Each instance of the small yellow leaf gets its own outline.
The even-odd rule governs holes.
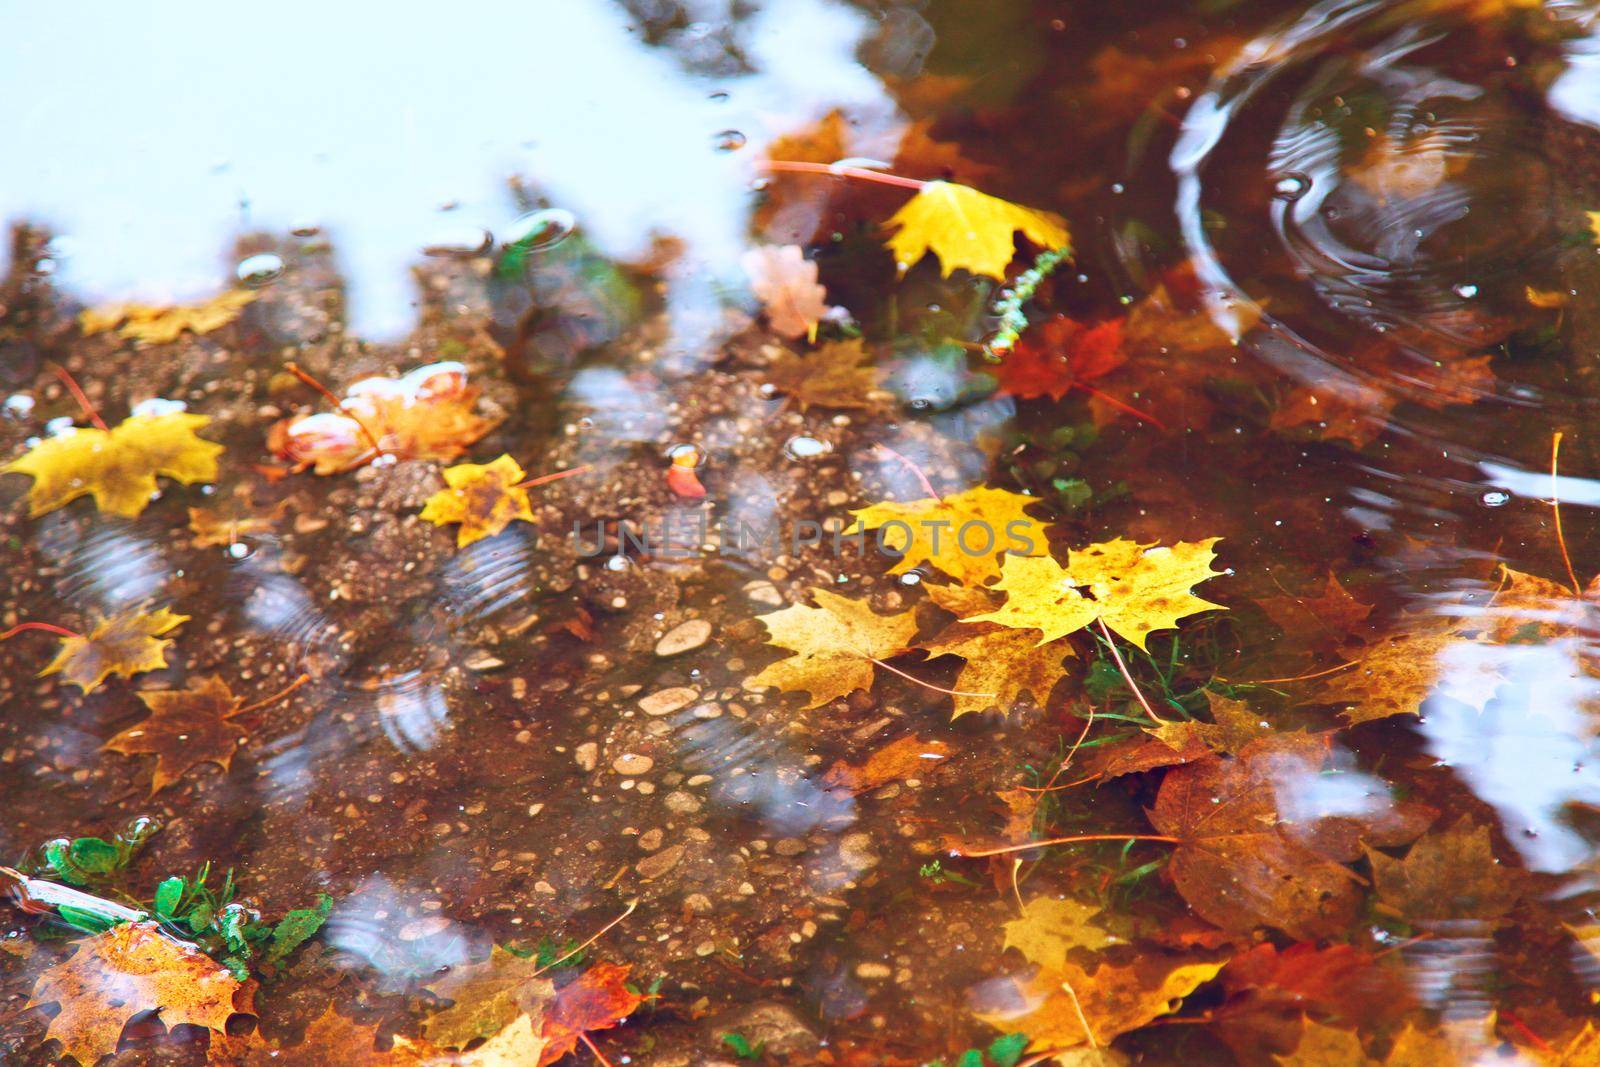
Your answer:
[[[1030,900],[1024,907],[1022,916],[1005,924],[1004,948],[1016,948],[1030,961],[1048,969],[1059,970],[1067,966],[1067,953],[1073,949],[1097,951],[1120,941],[1092,921],[1103,909],[1071,899],[1058,899],[1042,896]]]
[[[955,654],[966,661],[954,684],[955,695],[952,721],[966,714],[986,711],[995,708],[1007,713],[1026,691],[1041,708],[1053,687],[1066,673],[1062,660],[1077,653],[1068,642],[1037,643],[1034,632],[980,624],[957,624],[937,637],[920,645],[932,657]]]
[[[776,687],[784,691],[807,691],[811,698],[805,707],[813,708],[858,689],[869,689],[873,682],[873,662],[903,653],[917,628],[913,610],[890,616],[877,615],[865,602],[853,601],[823,589],[811,590],[818,607],[797,604],[759,617],[770,632],[769,643],[796,653],[772,664],[744,683],[751,688]]]
[[[1585,212],[1589,225],[1592,237],[1596,244],[1600,246],[1600,211],[1590,211]]]
[[[1115,632],[1143,650],[1149,632],[1176,627],[1180,619],[1202,611],[1225,608],[1192,595],[1191,587],[1221,573],[1211,569],[1217,537],[1160,548],[1119,538],[1070,551],[1065,569],[1049,557],[1006,557],[996,589],[1008,594],[1007,602],[994,611],[972,617],[965,621],[990,621],[1020,629],[1038,629],[1044,634],[1040,644],[1070,634],[1098,619]]]
[[[926,561],[965,585],[977,585],[1001,573],[998,560],[1002,553],[1038,556],[1046,551],[1045,524],[1027,515],[1024,508],[1039,503],[1037,498],[981,485],[940,498],[924,498],[906,503],[885,502],[852,511],[857,521],[846,534],[883,528],[880,538],[884,546],[904,554],[889,571],[894,574],[905,573]]]
[[[930,250],[940,259],[944,277],[959,267],[1004,281],[1006,268],[1015,254],[1014,233],[1019,231],[1041,248],[1051,250],[1070,247],[1070,236],[1063,220],[1053,213],[1023,207],[953,182],[935,181],[926,183],[887,223],[897,229],[887,244],[903,272]]]
[[[209,423],[208,416],[179,412],[163,414],[131,416],[113,429],[81,428],[42,440],[19,459],[0,469],[0,473],[23,473],[36,479],[29,492],[30,516],[37,517],[88,494],[92,495],[99,510],[131,519],[138,516],[158,492],[157,475],[168,477],[187,485],[216,480],[217,458],[224,450],[222,445],[197,437],[195,431]]]
[[[118,336],[148,344],[172,343],[187,329],[197,335],[209,333],[236,319],[244,307],[255,300],[259,294],[249,290],[227,290],[200,304],[179,306],[154,306],[135,303],[121,303],[83,311],[79,316],[80,326],[86,336],[120,327]]]
[[[443,475],[448,486],[428,499],[419,517],[440,526],[458,522],[457,546],[463,547],[483,538],[500,533],[513,521],[535,522],[527,491],[518,485],[527,477],[519,464],[510,455],[502,455],[487,465],[461,464],[445,469]]]
[[[55,659],[40,672],[40,677],[60,673],[67,682],[78,685],[85,694],[92,691],[114,673],[130,679],[135,674],[163,668],[167,665],[164,652],[172,640],[161,637],[188,620],[189,616],[176,614],[164,607],[150,614],[131,609],[100,622],[87,635],[63,638]]]

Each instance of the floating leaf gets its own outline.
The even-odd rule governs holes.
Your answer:
[[[1479,707],[1487,697],[1486,684],[1497,668],[1478,654],[1475,643],[1454,628],[1415,630],[1388,637],[1364,650],[1353,667],[1332,676],[1314,689],[1312,699],[1319,703],[1345,705],[1344,715],[1350,726],[1396,715],[1420,715],[1422,703],[1434,694],[1445,695]]]
[[[1192,586],[1222,573],[1211,569],[1217,537],[1160,548],[1119,538],[1070,551],[1065,569],[1051,557],[1006,556],[996,589],[1008,595],[1002,607],[965,621],[990,621],[1014,628],[1040,630],[1042,643],[1063,637],[1098,620],[1142,650],[1151,631],[1176,627],[1181,618],[1203,611],[1225,608],[1192,595]]]
[[[461,1047],[478,1038],[494,1035],[524,1013],[540,1020],[555,992],[553,983],[540,975],[541,969],[537,960],[516,955],[496,945],[487,960],[458,968],[426,986],[436,996],[453,1002],[450,1006],[426,1019],[422,1026],[423,1035],[432,1043],[448,1047]]]
[[[123,1026],[132,1016],[158,1009],[166,1026],[190,1024],[221,1032],[233,1010],[233,996],[240,984],[197,948],[165,936],[154,922],[124,923],[78,942],[73,955],[44,971],[36,981],[27,1008],[58,1004],[60,1009],[47,1028],[46,1039],[60,1040],[65,1053],[86,1067],[115,1051]]]
[[[817,607],[798,604],[758,617],[769,630],[769,643],[791,651],[795,654],[774,663],[744,683],[751,688],[776,687],[784,691],[806,691],[811,695],[806,707],[813,708],[858,689],[869,689],[874,681],[873,663],[905,652],[917,628],[913,611],[884,617],[873,612],[866,603],[850,600],[820,588],[811,591]]]
[[[1354,599],[1330,570],[1322,593],[1317,596],[1306,595],[1297,597],[1288,595],[1257,598],[1257,602],[1273,622],[1288,635],[1304,645],[1332,647],[1340,644],[1365,621],[1372,611],[1373,606]]]
[[[944,277],[958,268],[1002,280],[1015,251],[1014,233],[1020,232],[1044,250],[1070,247],[1070,236],[1063,220],[1055,214],[1023,207],[952,182],[936,181],[926,183],[887,223],[898,230],[886,243],[903,271],[932,251],[940,260]]]
[[[370,461],[378,456],[367,436],[368,431],[378,440],[383,453],[399,459],[428,459],[446,461],[455,459],[496,425],[498,420],[485,418],[475,413],[479,390],[468,383],[466,370],[460,363],[444,362],[417,368],[398,379],[367,378],[350,385],[339,412],[324,412],[282,420],[269,431],[268,445],[274,453],[320,475],[333,475]]]
[[[45,438],[19,459],[0,469],[0,473],[23,473],[35,478],[29,493],[30,516],[37,517],[83,496],[92,496],[100,511],[128,518],[138,517],[158,492],[157,476],[167,477],[186,485],[214,481],[218,472],[217,458],[224,450],[222,445],[196,437],[196,431],[211,422],[208,416],[178,412],[155,415],[132,415],[110,431],[92,426]]]
[[[981,485],[939,498],[924,498],[909,502],[884,502],[851,511],[856,520],[846,534],[882,529],[878,537],[884,546],[902,554],[889,573],[902,574],[927,562],[965,585],[978,585],[1000,573],[999,559],[1047,552],[1045,524],[1027,515],[1024,509],[1040,502],[1034,497]]]
[[[227,771],[239,744],[248,736],[246,730],[230,719],[240,710],[241,702],[221,679],[212,675],[181,691],[144,691],[137,694],[151,712],[149,717],[115,735],[101,747],[127,755],[157,755],[157,761],[150,791],[153,795],[184,776],[191,768],[208,761]]]
[[[770,327],[776,333],[787,338],[814,337],[819,321],[829,312],[825,289],[818,281],[818,268],[816,263],[805,258],[802,249],[796,245],[765,246],[748,251],[739,260],[750,279],[752,292],[762,301]]]
[[[189,616],[175,614],[165,607],[149,613],[129,610],[97,623],[87,635],[62,638],[57,655],[40,673],[40,677],[60,673],[65,681],[79,686],[84,693],[91,692],[113,673],[130,679],[135,674],[164,668],[166,648],[173,641],[162,636],[188,620]]]
[[[118,336],[148,344],[160,344],[175,342],[185,330],[198,335],[209,333],[235,320],[245,306],[256,300],[260,293],[249,290],[227,290],[200,304],[179,306],[154,306],[135,303],[120,303],[82,311],[79,316],[80,326],[84,335],[91,335],[119,327]]]
[[[803,355],[785,351],[773,360],[767,371],[767,380],[776,392],[789,396],[804,412],[813,407],[840,409],[871,410],[882,405],[882,396],[878,388],[880,375],[861,339],[828,342],[813,353]]]
[[[1084,384],[1104,376],[1127,361],[1123,349],[1123,320],[1112,319],[1087,327],[1062,314],[1031,327],[993,369],[1000,393],[1025,399],[1047,396],[1058,401],[1075,385]]]
[[[462,547],[501,532],[513,521],[535,522],[527,491],[518,484],[526,479],[526,473],[511,456],[502,455],[487,465],[461,464],[447,468],[442,473],[448,487],[432,495],[426,502],[420,514],[421,519],[439,525],[458,523],[457,546]]]
[[[966,714],[998,709],[1006,713],[1026,692],[1040,708],[1057,682],[1066,674],[1064,659],[1077,654],[1069,643],[1062,641],[1040,644],[1032,631],[1009,629],[988,624],[957,623],[936,637],[917,646],[933,657],[954,655],[966,660],[956,680],[952,721]]]

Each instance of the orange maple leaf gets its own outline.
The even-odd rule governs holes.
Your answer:
[[[559,990],[545,1015],[542,1035],[548,1042],[539,1061],[539,1067],[546,1067],[575,1049],[579,1040],[588,1032],[615,1027],[645,999],[625,986],[630,967],[602,962],[592,966],[575,981]]]

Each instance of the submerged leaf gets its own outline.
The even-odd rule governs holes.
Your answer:
[[[464,547],[486,537],[500,533],[513,521],[535,522],[527,491],[519,486],[527,474],[511,456],[502,455],[487,465],[461,464],[447,468],[442,473],[448,487],[432,495],[426,502],[420,514],[421,519],[439,525],[458,523],[457,546]]]
[[[1512,872],[1498,862],[1492,851],[1489,828],[1463,820],[1448,829],[1427,833],[1413,844],[1403,860],[1367,848],[1378,899],[1392,911],[1419,925],[1460,920],[1493,920],[1508,912],[1519,895]]]
[[[776,687],[784,691],[807,691],[811,697],[805,707],[813,708],[858,689],[870,689],[874,679],[873,661],[889,658],[908,650],[908,643],[918,628],[912,611],[886,617],[873,612],[865,602],[853,601],[820,588],[811,590],[818,607],[797,604],[759,617],[770,633],[769,643],[790,650],[795,654],[772,664],[744,683],[751,688]]]
[[[1062,314],[1028,329],[994,369],[1000,393],[1024,399],[1042,397],[1060,400],[1075,385],[1081,385],[1104,376],[1125,362],[1126,357],[1122,350],[1123,319],[1111,319],[1086,327]]]
[[[209,416],[176,412],[156,415],[133,415],[109,431],[90,426],[43,439],[22,457],[0,469],[0,473],[24,473],[36,479],[29,492],[30,516],[37,517],[83,496],[92,496],[99,510],[131,519],[139,516],[158,492],[158,475],[186,484],[215,481],[218,471],[217,458],[224,450],[222,445],[197,437],[196,431],[210,422]]]
[[[119,336],[147,344],[161,344],[176,341],[186,329],[201,336],[235,320],[245,306],[257,299],[259,293],[249,290],[227,290],[200,304],[177,306],[156,306],[134,303],[113,304],[83,311],[79,315],[80,327],[86,336],[117,328]]]
[[[854,793],[867,792],[894,781],[921,777],[923,773],[951,755],[949,746],[937,740],[924,740],[913,734],[904,736],[876,751],[861,766],[853,766],[842,761],[833,765],[823,777],[823,786],[844,788]]]
[[[1015,252],[1014,233],[1020,232],[1043,249],[1069,248],[1070,236],[1063,220],[1055,214],[1024,207],[952,182],[934,181],[926,183],[887,223],[897,229],[887,244],[903,272],[931,250],[940,260],[944,277],[960,267],[1001,281]]]
[[[165,651],[171,640],[162,636],[188,620],[189,616],[175,614],[165,607],[151,613],[129,610],[97,623],[87,636],[63,637],[56,657],[40,673],[40,677],[60,673],[66,682],[77,685],[86,693],[93,691],[110,675],[117,674],[127,678],[140,673],[167,667]]]
[[[454,1002],[450,1006],[426,1019],[422,1025],[422,1033],[432,1043],[448,1047],[461,1047],[478,1038],[492,1036],[524,1014],[540,1020],[555,993],[553,982],[542,976],[538,960],[517,955],[495,945],[488,960],[458,968],[426,986],[434,995]]]
[[[1103,909],[1071,899],[1058,899],[1042,896],[1033,899],[1024,906],[1022,916],[1005,924],[1004,948],[1017,948],[1029,961],[1050,969],[1060,970],[1066,966],[1068,951],[1079,949],[1094,952],[1120,941],[1092,921]]]
[[[158,756],[150,791],[152,796],[184,775],[202,762],[212,762],[227,772],[239,743],[247,737],[247,731],[229,719],[239,711],[241,703],[219,677],[211,676],[181,691],[143,691],[138,694],[151,713],[149,717],[110,738],[101,748],[129,755],[152,754]]]
[[[763,304],[770,327],[777,334],[792,339],[814,336],[819,322],[828,312],[825,289],[818,281],[817,263],[806,258],[798,245],[760,247],[746,252],[740,261],[751,281],[751,289]]]
[[[61,1008],[47,1027],[46,1038],[60,1040],[65,1053],[87,1067],[115,1050],[124,1024],[133,1016],[158,1009],[166,1026],[189,1024],[220,1032],[234,1010],[233,996],[240,983],[196,948],[165,936],[154,922],[124,923],[79,942],[73,955],[43,972],[36,981],[27,1008],[56,1003]]]
[[[811,407],[862,410],[872,410],[882,405],[878,388],[880,373],[861,339],[829,342],[813,353],[802,355],[786,350],[772,361],[767,373],[768,382],[776,392],[789,396],[805,412]]]

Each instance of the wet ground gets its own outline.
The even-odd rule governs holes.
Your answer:
[[[0,477],[1,627],[37,620],[80,632],[124,610],[182,612],[164,667],[83,691],[44,669],[55,638],[27,630],[0,644],[0,859],[20,863],[50,838],[109,837],[140,816],[161,827],[99,893],[146,903],[164,876],[230,866],[249,904],[272,920],[329,893],[334,909],[320,934],[270,974],[229,1033],[284,1049],[276,1062],[341,1062],[306,1029],[329,1005],[388,1041],[426,1033],[442,981],[506,946],[598,941],[548,974],[563,986],[595,960],[625,965],[644,1003],[569,1062],[949,1064],[1009,1033],[1028,1038],[1014,1063],[1582,1062],[1600,982],[1595,571],[1600,571],[1600,259],[1600,15],[1591,4],[1524,0],[1110,5],[969,2],[739,5],[581,2],[559,17],[559,43],[499,58],[465,46],[521,17],[474,9],[427,49],[337,24],[298,42],[335,69],[317,94],[247,92],[176,110],[166,76],[129,68],[124,100],[69,99],[23,110],[5,208],[15,229],[0,301],[0,454],[8,462],[85,414],[64,379],[112,426],[151,397],[182,403],[224,449],[214,482],[170,481],[134,519],[79,501],[31,516],[25,477]],[[957,660],[901,654],[834,700],[749,684],[783,655],[760,618],[828,591],[913,620],[923,642],[952,622],[940,570],[833,543],[855,509],[927,495],[987,486],[1032,495],[1055,555],[1119,537],[1165,545],[1221,537],[1207,611],[1134,644],[1080,631],[1059,683],[952,720]],[[846,159],[916,179],[950,179],[1066,218],[1075,256],[1040,286],[1010,371],[983,358],[1004,283],[922,260],[899,278],[882,229],[908,192],[838,175],[770,172],[764,161]],[[390,454],[317,472],[281,446],[288,419],[338,411],[321,393],[440,365],[486,430],[452,461]],[[103,747],[148,714],[139,692],[185,689],[215,675],[250,705],[230,767],[201,762],[153,791],[153,759]],[[419,515],[453,462],[486,463],[507,453],[531,476],[584,469],[530,490],[533,519],[467,545]],[[0,962],[0,1060],[55,1063],[48,1008],[26,1007],[41,973],[74,949],[17,908]],[[808,338],[755,299],[740,256],[769,245],[800,245],[835,308]],[[80,312],[119,300],[192,304],[232,287],[255,295],[229,323],[162,341],[86,329]],[[232,1062],[220,1036],[143,1017],[124,1031],[114,1064]],[[858,338],[878,377],[870,390],[823,384],[811,402],[786,366]],[[1010,930],[1042,900],[1072,902],[1087,918],[1044,939],[1063,953],[1053,971]],[[1112,365],[1059,373],[1085,353],[1066,321],[1116,330]],[[1151,717],[1236,731],[1187,749],[1142,732]],[[203,81],[223,43],[175,24],[170,37]],[[1033,343],[1056,369],[1039,388],[1016,376]],[[92,54],[117,51],[118,26],[84,31]],[[1141,1008],[1093,1007],[1120,980]],[[740,540],[739,523],[781,530],[776,544]],[[381,70],[386,93],[335,91]],[[38,48],[66,48],[46,18]]]

